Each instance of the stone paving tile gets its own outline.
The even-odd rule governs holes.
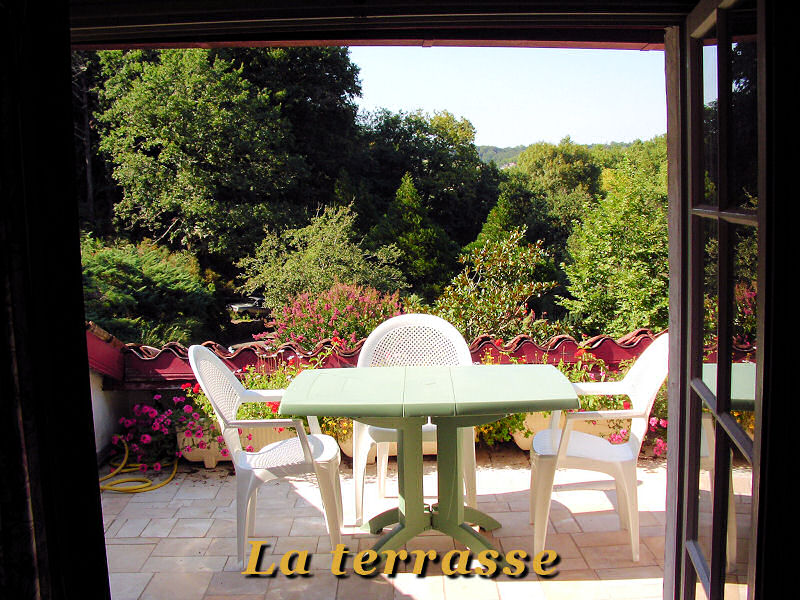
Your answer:
[[[410,563],[399,565],[394,576],[361,577],[352,572],[352,553],[348,562],[348,576],[336,577],[329,572],[333,556],[317,490],[310,481],[300,480],[263,485],[259,492],[255,538],[269,543],[260,568],[279,563],[284,553],[291,550],[309,552],[309,576],[243,577],[236,555],[235,479],[229,466],[210,470],[194,467],[160,490],[145,494],[102,493],[110,578],[114,600],[160,598],[183,600],[271,600],[291,598],[313,599],[481,600],[587,598],[626,600],[660,598],[663,565],[665,509],[665,470],[656,464],[640,470],[640,562],[631,562],[629,533],[619,529],[613,482],[593,479],[596,474],[559,469],[551,508],[546,546],[560,556],[555,577],[541,578],[529,568],[523,578],[444,577],[440,560],[427,565],[425,578],[413,574]],[[500,521],[502,527],[486,535],[498,549],[532,552],[532,527],[529,522],[527,457],[506,450],[479,455],[478,498],[482,510]],[[347,458],[342,467],[343,496],[345,500],[343,541],[353,553],[370,548],[378,538],[353,526],[352,475]],[[408,542],[406,550],[435,550],[440,558],[446,551],[464,547],[433,529]],[[396,505],[396,480],[388,481],[386,498],[378,498],[374,476],[367,474],[366,507],[367,516]],[[435,462],[425,458],[425,495],[436,493]],[[396,477],[396,463],[391,460],[389,477]]]
[[[153,573],[110,573],[109,580],[110,589],[113,600],[137,600],[140,596],[152,577]]]
[[[212,576],[213,572],[190,572],[159,572],[154,574],[138,600],[163,600],[167,599],[194,600],[202,600]]]

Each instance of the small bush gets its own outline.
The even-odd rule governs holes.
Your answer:
[[[204,282],[197,261],[190,254],[179,252],[174,253],[149,241],[133,244],[119,241],[106,244],[86,234],[81,243],[85,313],[86,317],[123,341],[158,346],[171,341],[177,341],[187,345],[211,333],[207,325],[217,321],[213,286]]]

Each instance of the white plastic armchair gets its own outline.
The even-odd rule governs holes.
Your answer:
[[[470,350],[462,335],[448,322],[436,316],[421,314],[404,314],[389,319],[377,327],[366,339],[359,354],[357,367],[449,365],[470,365],[472,361]],[[372,426],[353,420],[353,468],[355,488],[355,506],[356,526],[363,523],[363,507],[364,481],[368,455],[373,445],[377,445],[377,471],[380,497],[385,497],[385,484],[390,444],[398,439],[397,430]],[[476,488],[474,428],[460,429],[463,461],[463,473],[467,505],[477,508]],[[423,442],[436,440],[436,426],[429,422],[423,426]]]
[[[549,428],[536,434],[532,442],[531,461],[530,517],[534,531],[534,554],[544,549],[555,470],[559,467],[602,472],[614,477],[616,485],[618,512],[622,529],[629,529],[633,561],[639,561],[639,525],[636,465],[643,438],[647,431],[649,416],[656,396],[666,378],[668,369],[668,335],[664,333],[655,339],[639,357],[621,381],[573,383],[577,395],[627,395],[632,407],[626,410],[609,410],[566,413],[563,428],[559,426],[561,418],[560,411],[553,411]],[[599,436],[573,431],[574,422],[581,420],[628,419],[632,420],[628,442],[613,444]]]
[[[307,436],[302,420],[296,419],[236,420],[237,410],[242,402],[262,402],[279,400],[285,390],[246,390],[227,366],[214,353],[202,346],[194,345],[189,348],[189,362],[197,380],[213,407],[235,469],[237,488],[236,500],[237,512],[237,554],[240,567],[244,565],[247,537],[254,535],[257,493],[262,484],[274,479],[313,473],[317,479],[332,547],[341,542],[342,504],[339,473],[340,451],[337,441],[332,437],[321,434],[316,417],[308,417],[311,434]],[[298,436],[269,444],[254,453],[242,450],[238,427],[281,427],[294,428]]]

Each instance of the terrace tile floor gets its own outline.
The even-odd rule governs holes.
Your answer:
[[[641,459],[638,470],[641,538],[641,561],[632,563],[627,532],[619,529],[613,481],[600,474],[569,470],[557,471],[546,547],[556,551],[561,559],[555,577],[541,578],[531,570],[523,577],[444,576],[438,563],[429,565],[424,577],[413,574],[409,565],[392,576],[363,577],[352,573],[352,557],[348,563],[348,576],[336,577],[330,572],[332,557],[318,492],[310,481],[276,482],[263,486],[258,495],[256,538],[268,541],[261,568],[290,550],[307,550],[310,554],[310,576],[247,577],[240,573],[235,558],[235,477],[230,463],[221,463],[214,469],[204,469],[201,463],[182,462],[175,479],[158,490],[135,494],[103,491],[102,502],[110,583],[114,600],[145,599],[210,600],[346,599],[383,600],[481,600],[582,598],[587,599],[660,599],[662,595],[666,484],[666,461],[659,459]],[[505,550],[531,550],[532,526],[528,523],[529,471],[527,454],[512,445],[489,450],[479,446],[477,479],[479,508],[501,522],[502,527],[493,533],[495,545]],[[343,456],[344,541],[353,552],[369,548],[377,538],[353,526],[353,483],[350,459]],[[365,511],[370,515],[397,504],[395,463],[392,458],[386,499],[379,501],[373,467],[368,470]],[[427,532],[408,543],[406,549],[436,550],[440,556],[454,547],[453,539],[434,532]],[[425,457],[425,497],[436,495],[435,459]]]

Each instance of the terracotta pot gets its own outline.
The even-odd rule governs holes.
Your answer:
[[[515,432],[512,434],[518,447],[525,451],[529,451],[531,447],[534,434],[550,426],[550,414],[545,415],[541,413],[527,413],[525,421],[526,427],[533,433],[527,437],[521,432]],[[590,421],[580,421],[575,423],[572,430],[597,435],[605,438],[619,430],[606,421],[601,420],[594,423]],[[629,418],[622,421],[622,429],[629,429],[631,422]],[[611,423],[618,423],[617,420]]]
[[[226,446],[217,443],[216,436],[212,439],[206,434],[202,439],[208,447],[201,449],[195,445],[189,452],[184,451],[189,445],[190,438],[186,438],[183,431],[178,431],[178,444],[183,456],[187,460],[194,462],[203,461],[205,468],[213,468],[221,461],[231,461],[230,455],[222,455],[221,450]],[[275,428],[259,428],[243,428],[240,437],[243,448],[251,444],[254,449],[259,449],[271,443],[292,437],[296,435],[293,429],[286,429],[279,431]],[[252,436],[252,440],[247,438],[248,434]]]

